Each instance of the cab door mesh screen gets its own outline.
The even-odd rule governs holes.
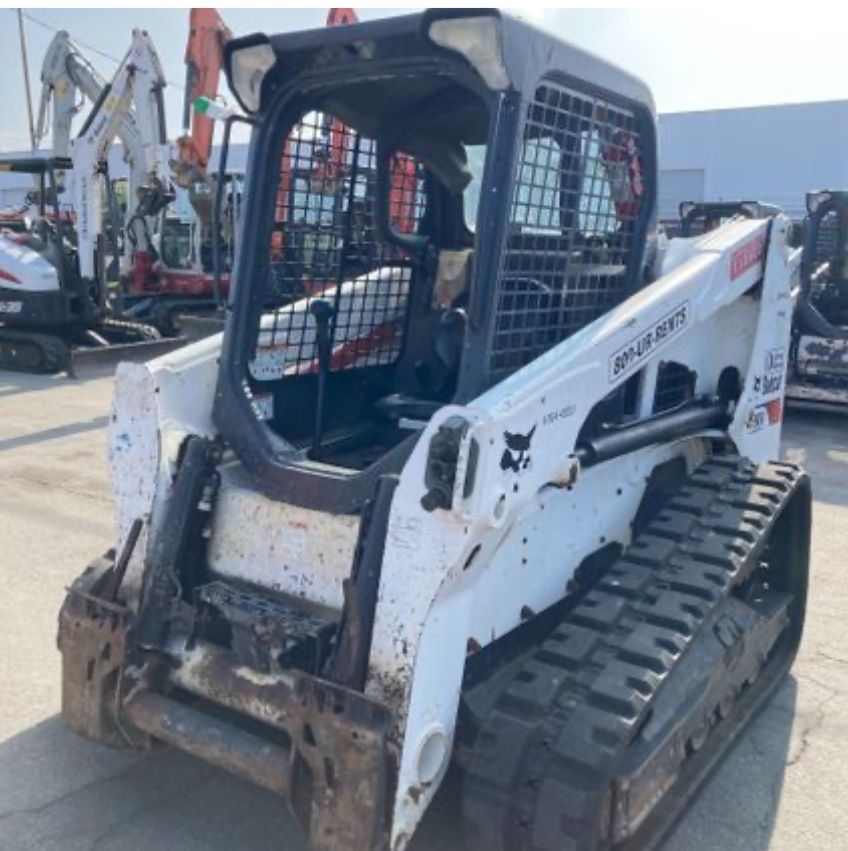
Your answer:
[[[319,298],[332,308],[328,325],[331,343],[330,370],[392,364],[401,352],[413,263],[404,251],[380,238],[376,225],[375,201],[377,177],[376,143],[322,112],[310,112],[293,128],[283,146],[270,246],[270,274],[265,291],[267,309],[263,316],[251,372],[255,379],[274,380],[318,371],[317,324],[312,310]],[[400,153],[391,160],[390,218],[397,232],[416,232],[425,206],[423,170],[416,161]]]
[[[497,287],[495,323],[489,358],[489,369],[495,380],[525,365],[619,303],[626,295],[636,226],[644,200],[641,147],[636,116],[627,109],[550,81],[539,86],[528,109],[510,209],[509,230]]]
[[[815,247],[814,266],[831,261],[837,255],[840,237],[840,217],[836,211],[830,211],[824,215],[820,222]]]

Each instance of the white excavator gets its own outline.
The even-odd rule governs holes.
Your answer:
[[[217,96],[222,46],[231,35],[215,9],[191,9],[186,53],[187,75],[183,136],[177,142],[178,157],[169,150],[169,192],[186,191],[194,214],[190,227],[164,215],[154,223],[144,205],[130,218],[127,238],[121,241],[122,306],[129,315],[150,322],[166,334],[177,334],[178,314],[216,309],[221,298],[215,295],[211,267],[213,181],[205,169],[211,153],[213,118],[194,109],[195,99],[202,96],[214,101]],[[51,135],[53,155],[69,157],[71,146],[71,123],[85,99],[96,105],[107,89],[107,83],[65,30],[57,33],[46,52],[41,71],[42,93],[36,132],[39,143]],[[145,187],[150,172],[149,151],[165,133],[165,116],[157,109],[149,121],[132,106],[124,112],[116,130],[129,171],[128,198],[135,199],[139,187]],[[156,73],[163,88],[166,82],[160,71]],[[158,63],[154,51],[150,58]]]
[[[94,110],[108,88],[109,84],[71,39],[68,31],[60,31],[54,37],[45,53],[40,76],[42,87],[35,137],[36,147],[41,148],[49,135],[52,156],[71,158],[72,122],[88,100]],[[134,111],[129,108],[121,117],[116,134],[122,145],[124,159],[128,166],[128,199],[135,198],[136,188],[145,184],[145,165],[144,146]],[[122,240],[123,268],[127,268],[132,256],[132,242]]]
[[[130,358],[152,356],[149,344],[155,341],[159,348],[175,346],[175,342],[162,343],[153,327],[114,314],[107,278],[107,218],[104,214],[104,195],[108,200],[113,252],[117,254],[117,215],[106,166],[107,153],[117,135],[129,140],[133,168],[131,214],[125,233],[135,252],[149,250],[151,240],[146,222],[160,211],[171,197],[162,94],[165,80],[156,51],[146,31],[134,30],[130,48],[110,81],[102,86],[78,135],[70,144],[70,158],[53,156],[29,157],[24,167],[47,186],[40,200],[41,211],[32,229],[25,233],[0,235],[0,302],[3,306],[0,329],[0,367],[35,371],[56,371],[69,367],[72,346],[105,351]],[[54,139],[60,150],[64,146],[69,106],[68,80],[75,80],[93,94],[94,75],[79,72],[87,66],[68,52],[62,65],[67,73],[53,84]],[[48,201],[56,202],[62,173],[73,175],[74,220],[60,220],[57,208],[48,216]],[[22,169],[20,160],[7,160],[0,167]],[[64,42],[54,42],[54,57],[60,57]],[[46,109],[42,98],[41,120]]]

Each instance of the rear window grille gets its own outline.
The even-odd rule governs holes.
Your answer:
[[[646,194],[643,182],[641,141],[633,111],[548,81],[538,88],[528,111],[511,204],[509,233],[500,271],[489,365],[495,379],[516,370],[608,311],[625,298],[634,246],[634,234]]]
[[[327,301],[334,310],[329,325],[331,336],[331,371],[394,363],[402,348],[412,264],[406,252],[380,238],[376,225],[377,154],[375,141],[358,133],[326,113],[310,112],[295,126],[283,144],[270,247],[270,274],[265,293],[266,311],[263,315],[251,372],[255,379],[270,380],[317,372],[316,323],[310,310],[317,298]],[[394,228],[401,233],[417,232],[425,207],[425,181],[419,162],[401,153],[391,160],[390,216]]]
[[[702,215],[689,219],[686,226],[686,236],[689,238],[699,237],[705,235],[708,231],[713,229],[718,226],[713,220],[709,220],[710,224],[709,230],[707,226],[708,219]]]
[[[837,252],[839,237],[839,215],[835,210],[825,214],[820,223],[815,245],[815,263],[820,264],[831,260]]]
[[[657,379],[654,397],[653,410],[654,414],[666,412],[678,407],[694,397],[696,378],[696,373],[691,370],[684,365],[673,361],[661,362],[658,368]]]

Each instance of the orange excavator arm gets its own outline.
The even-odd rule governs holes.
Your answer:
[[[185,166],[185,172],[191,172],[193,166],[205,172],[211,152],[214,120],[193,109],[194,101],[201,96],[213,101],[217,98],[224,44],[233,36],[216,9],[204,8],[190,8],[189,33],[185,52],[186,74],[186,86],[183,117],[184,134],[178,141],[180,163]]]

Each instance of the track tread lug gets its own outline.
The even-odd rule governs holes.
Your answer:
[[[484,840],[474,848],[502,851],[606,851],[614,817],[610,779],[624,750],[651,718],[652,702],[689,648],[705,620],[756,567],[759,537],[766,533],[804,473],[792,464],[755,465],[735,457],[712,458],[701,464],[606,573],[523,664],[527,675],[516,692],[522,698],[503,707],[531,715],[533,734],[526,734],[527,725],[514,728],[484,723],[484,733],[494,733],[494,741],[511,738],[478,783],[474,760],[466,781],[466,819]],[[556,688],[537,687],[536,680],[546,675],[557,680]],[[511,788],[506,778],[528,778]],[[499,833],[491,825],[508,825]]]

